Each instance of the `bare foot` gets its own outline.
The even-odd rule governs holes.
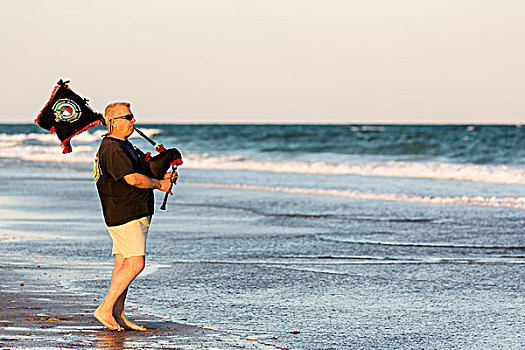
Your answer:
[[[97,309],[94,313],[93,315],[100,323],[106,327],[111,330],[122,331],[124,330],[116,321],[114,317],[110,314],[105,314],[101,312]]]
[[[122,314],[119,316],[115,316],[115,318],[120,325],[129,330],[129,329],[133,330],[142,331],[147,331],[147,329],[145,327],[135,324],[127,319],[122,311]]]

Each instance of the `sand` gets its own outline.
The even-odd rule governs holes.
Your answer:
[[[150,315],[130,315],[129,319],[148,328],[147,332],[133,331],[118,332],[107,330],[91,316],[99,301],[96,297],[79,294],[64,287],[48,276],[60,276],[61,269],[54,266],[36,265],[2,264],[0,270],[0,349],[178,349],[230,349],[235,348],[276,349],[274,347],[261,343],[256,340],[207,328],[203,325],[195,325],[176,323]]]

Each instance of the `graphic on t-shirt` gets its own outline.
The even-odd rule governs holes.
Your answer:
[[[100,167],[99,160],[99,154],[97,153],[95,157],[93,169],[94,173],[94,178],[95,182],[99,182],[98,181],[102,172]]]

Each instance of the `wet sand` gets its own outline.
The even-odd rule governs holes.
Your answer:
[[[39,170],[21,168],[20,172],[37,172],[22,178],[15,172],[0,176],[0,292],[0,338],[0,349],[62,348],[135,349],[207,349],[264,348],[263,342],[299,350],[340,349],[525,349],[524,320],[523,230],[525,219],[521,210],[361,200],[184,184],[170,200],[167,212],[157,211],[148,241],[148,258],[145,269],[130,290],[127,316],[133,321],[154,328],[150,333],[105,331],[90,315],[105,294],[112,268],[111,241],[103,224],[93,181],[84,174],[85,180],[63,179]],[[272,176],[267,179],[254,177],[250,183],[276,183],[286,176]],[[203,329],[210,326],[228,333]],[[185,169],[185,178],[193,178]]]
[[[154,316],[130,313],[129,319],[148,328],[147,332],[131,331],[120,332],[107,330],[92,317],[92,313],[100,301],[93,296],[80,294],[69,290],[57,283],[55,278],[68,271],[55,266],[8,264],[3,263],[0,267],[0,349],[174,349],[230,349],[235,348],[276,349],[274,347],[261,343],[256,340],[207,328],[202,325],[190,325],[171,322]]]

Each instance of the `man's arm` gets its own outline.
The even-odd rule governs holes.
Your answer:
[[[149,189],[158,189],[164,192],[169,192],[171,185],[171,181],[168,179],[159,180],[151,178],[145,175],[138,173],[132,173],[124,176],[124,180],[130,185],[138,188]]]

